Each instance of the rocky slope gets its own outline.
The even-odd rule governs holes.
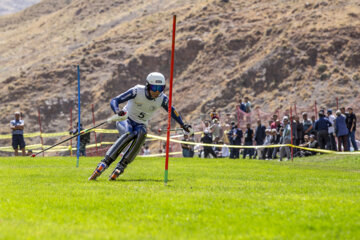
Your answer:
[[[11,14],[22,10],[30,6],[39,2],[41,1],[39,0],[2,0],[0,3],[0,16],[8,14]]]
[[[70,107],[76,108],[77,99],[76,65],[80,64],[82,84],[82,106],[85,125],[91,124],[91,104],[95,105],[95,115],[98,121],[110,116],[109,100],[133,85],[143,83],[148,72],[159,71],[169,78],[172,22],[172,15],[177,14],[177,25],[174,86],[174,104],[188,121],[199,119],[200,114],[213,107],[232,112],[239,97],[249,96],[254,105],[268,111],[286,107],[295,102],[299,105],[309,105],[315,100],[326,106],[334,106],[336,96],[346,105],[358,97],[360,81],[360,4],[357,0],[291,1],[278,0],[234,1],[225,2],[218,0],[160,0],[144,1],[104,0],[100,2],[95,0],[43,0],[42,2],[16,14],[0,17],[0,95],[1,133],[9,133],[8,124],[15,109],[21,110],[28,124],[27,131],[38,131],[37,120],[37,109],[41,111],[44,131],[62,131],[68,128],[69,122],[68,115]],[[165,123],[159,121],[165,116],[165,112],[156,116],[151,125],[152,130]]]

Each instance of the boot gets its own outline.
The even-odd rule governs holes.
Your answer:
[[[118,168],[115,168],[111,175],[109,177],[109,181],[113,181],[117,179],[118,176],[122,174],[124,170],[117,167]]]
[[[105,163],[104,162],[100,162],[97,167],[94,171],[92,175],[90,176],[88,180],[90,181],[91,180],[96,180],[98,176],[99,177],[102,173],[104,170],[105,172],[106,167],[107,167]]]

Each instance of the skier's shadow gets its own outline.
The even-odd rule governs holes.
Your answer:
[[[119,179],[115,181],[124,182],[164,182],[164,180],[154,179]],[[168,180],[168,182],[172,182],[174,180]]]

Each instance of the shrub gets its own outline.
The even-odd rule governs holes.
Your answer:
[[[323,64],[324,65],[320,65],[317,70],[319,74],[320,72],[320,74],[326,71],[327,70],[327,66]]]
[[[353,75],[353,80],[355,81],[359,81],[360,79],[360,75],[357,73]]]

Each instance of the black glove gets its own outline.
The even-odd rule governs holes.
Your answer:
[[[123,116],[127,113],[122,110],[119,110],[115,113],[119,116]]]
[[[181,126],[185,131],[189,133],[190,131],[191,125],[187,124],[183,124],[185,125]]]

